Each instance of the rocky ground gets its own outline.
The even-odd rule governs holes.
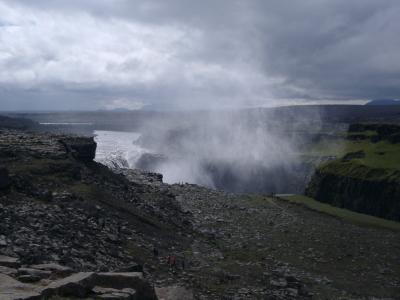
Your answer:
[[[397,299],[400,294],[400,234],[383,229],[360,227],[279,199],[261,196],[229,194],[187,184],[163,185],[160,175],[131,170],[112,171],[93,161],[96,146],[91,139],[2,129],[0,133],[0,265],[0,299],[43,299],[65,295],[69,300],[73,296],[107,299],[153,299],[155,292],[159,299],[372,299]],[[13,297],[16,291],[26,290],[39,295],[34,298]],[[71,294],[71,285],[82,294]],[[168,263],[168,257],[176,258],[176,264]],[[125,290],[132,286],[135,292]],[[53,269],[42,266],[51,264]],[[68,271],[60,274],[59,269]]]
[[[265,299],[267,295],[279,298],[294,299],[308,298],[319,299],[381,299],[398,299],[400,292],[400,233],[381,229],[360,227],[282,200],[254,195],[245,196],[229,195],[192,185],[179,186],[175,185],[171,187],[184,209],[193,212],[194,228],[214,240],[215,247],[208,249],[201,249],[199,244],[192,245],[192,256],[195,261],[204,262],[196,274],[199,286],[208,288],[212,294],[219,293],[226,298]]]

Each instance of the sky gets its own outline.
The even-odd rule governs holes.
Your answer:
[[[394,0],[213,0],[192,1],[184,0],[34,0],[0,0],[0,110],[81,110],[125,108],[130,109],[201,109],[288,105],[295,104],[364,103],[367,99],[386,98],[400,98],[400,21],[400,0]]]

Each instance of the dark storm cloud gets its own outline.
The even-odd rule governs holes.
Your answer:
[[[0,109],[52,107],[66,109],[81,109],[125,106],[133,108],[143,105],[193,108],[257,105],[273,105],[305,101],[352,100],[376,98],[398,98],[400,93],[400,40],[397,36],[400,29],[397,19],[400,12],[400,2],[396,0],[368,0],[242,1],[160,1],[96,0],[78,1],[44,0],[30,1],[26,0],[0,1]]]

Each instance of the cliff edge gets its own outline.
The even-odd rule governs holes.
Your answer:
[[[399,144],[400,126],[392,124],[354,124],[349,127],[348,138],[349,142],[344,146],[346,154],[339,159],[322,165],[317,169],[306,189],[305,194],[319,201],[359,212],[393,220],[400,221],[400,148]]]

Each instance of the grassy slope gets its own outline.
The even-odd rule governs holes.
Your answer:
[[[366,155],[363,159],[354,159],[355,162],[373,168],[383,168],[400,170],[400,144],[392,144],[385,141],[381,141],[377,143],[373,143],[369,140],[353,141],[355,140],[344,140],[336,143],[322,141],[314,145],[307,155],[324,156],[334,156],[341,157],[347,153],[360,151],[364,151]]]
[[[368,140],[364,140],[362,141],[347,141],[345,145],[344,152],[346,153],[360,151],[360,150],[364,151],[366,155],[364,158],[354,160],[358,163],[372,168],[379,168],[400,170],[400,144],[392,144],[386,141],[382,141],[377,143],[373,143]]]
[[[279,199],[283,199],[293,203],[301,204],[313,210],[320,212],[325,213],[332,216],[340,218],[347,221],[358,225],[376,227],[384,228],[393,230],[400,231],[400,223],[379,218],[355,212],[349,210],[336,207],[320,202],[308,197],[300,195],[293,195],[289,196],[284,196]]]
[[[365,132],[349,133],[349,136],[356,134],[359,136],[364,135],[367,139],[357,140],[349,140],[344,138],[335,143],[328,141],[322,141],[316,144],[310,149],[307,155],[316,156],[332,156],[340,158],[348,153],[362,151],[366,154],[364,158],[354,158],[349,161],[335,160],[321,165],[320,170],[327,173],[335,174],[349,177],[373,180],[387,180],[400,182],[400,144],[393,144],[387,141],[382,141],[375,143],[371,142],[369,138],[377,133],[373,131],[363,131]]]

